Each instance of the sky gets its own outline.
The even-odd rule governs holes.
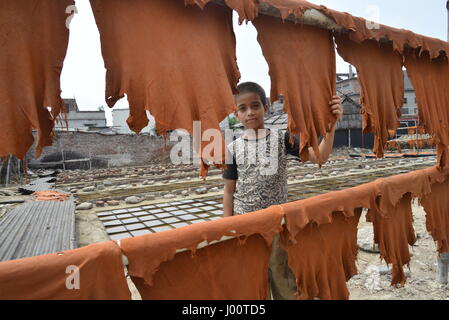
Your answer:
[[[70,25],[70,35],[68,49],[61,76],[62,98],[76,98],[80,111],[96,110],[102,106],[106,112],[107,124],[112,126],[112,116],[111,109],[106,105],[104,97],[105,85],[105,70],[101,50],[99,34],[88,0],[75,0],[78,13],[73,16]],[[416,33],[445,40],[447,40],[448,27],[447,23],[448,19],[446,7],[446,0],[344,0],[311,0],[315,4],[324,5],[332,9],[349,12],[353,15],[361,17],[393,27],[408,29]],[[251,23],[238,25],[236,16],[234,12],[234,28],[237,44],[237,61],[241,75],[241,81],[252,81],[260,83],[268,94],[270,89],[270,80],[268,74],[268,68],[256,39],[257,33]],[[337,72],[348,72],[348,65],[338,56],[337,61]],[[125,98],[118,102],[114,108],[126,108],[128,104]]]

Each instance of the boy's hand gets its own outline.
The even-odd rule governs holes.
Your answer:
[[[342,117],[343,113],[343,108],[341,104],[341,99],[338,95],[334,95],[329,103],[330,107],[330,111],[333,117],[334,117],[333,122],[334,124]]]

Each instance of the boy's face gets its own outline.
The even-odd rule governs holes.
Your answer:
[[[239,121],[243,124],[246,129],[252,129],[256,130],[259,129],[264,128],[264,116],[267,111],[267,105],[263,105],[261,101],[259,96],[255,93],[249,92],[245,92],[247,93],[242,93],[235,96],[236,107],[237,109],[236,114]]]

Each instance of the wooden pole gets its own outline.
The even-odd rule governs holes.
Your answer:
[[[62,149],[62,160],[63,170],[66,171],[65,162],[64,152]]]
[[[19,158],[17,162],[17,167],[18,179],[20,184],[22,183],[21,168],[21,161]]]
[[[319,10],[315,9],[307,9],[301,18],[297,19],[292,15],[288,16],[286,20],[300,23],[324,29],[345,33],[349,33],[351,31],[339,25],[331,18],[327,16]],[[281,18],[280,12],[278,8],[273,7],[266,3],[260,3],[256,6],[258,6],[259,14],[270,16],[278,18]],[[379,40],[379,42],[391,44],[393,42],[383,35]],[[211,0],[211,2],[224,6],[226,5],[224,0]],[[448,42],[449,40],[449,26],[448,28]],[[409,45],[405,43],[405,47],[409,47]],[[449,0],[447,5],[449,9]]]
[[[294,21],[308,25],[330,30],[340,31],[345,32],[349,32],[349,30],[345,29],[337,24],[330,18],[321,12],[315,9],[307,9],[301,18],[297,19],[292,15],[288,16],[286,20],[295,22]],[[278,8],[273,7],[266,3],[260,3],[256,6],[258,6],[259,14],[270,16],[278,18],[281,18],[280,12]],[[221,5],[226,6],[225,1],[223,0],[211,0],[215,3]]]
[[[12,155],[9,155],[8,158],[7,169],[6,178],[5,185],[7,186],[9,185],[10,175],[10,171],[11,159]]]
[[[348,147],[351,148],[351,130],[349,127],[348,132]]]

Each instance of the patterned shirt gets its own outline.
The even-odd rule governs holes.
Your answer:
[[[287,202],[287,154],[295,156],[299,158],[299,138],[292,136],[295,145],[290,145],[290,136],[289,132],[272,129],[267,136],[262,138],[251,140],[240,137],[228,145],[228,151],[233,158],[233,164],[229,164],[222,176],[226,179],[237,180],[234,196],[234,214],[241,214],[264,209],[272,205],[283,203]]]

